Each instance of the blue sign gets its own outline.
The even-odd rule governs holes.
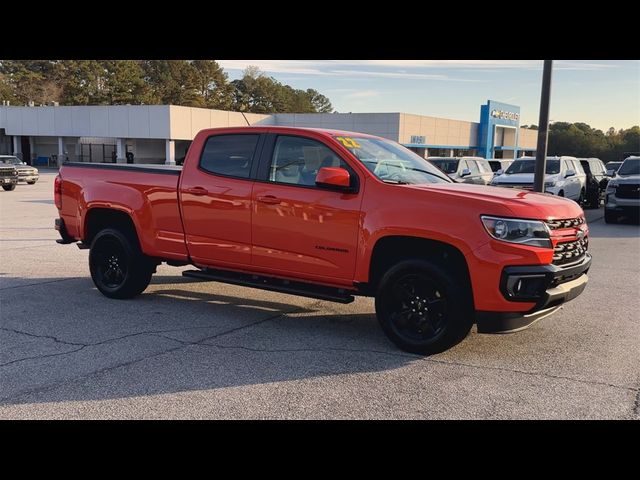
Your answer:
[[[494,152],[494,134],[496,126],[515,127],[516,131],[515,136],[515,145],[518,146],[518,140],[520,113],[520,107],[513,105],[497,102],[492,100],[488,100],[486,105],[481,105],[480,120],[478,135],[479,155],[485,158],[493,158]],[[517,150],[514,155],[517,156]]]

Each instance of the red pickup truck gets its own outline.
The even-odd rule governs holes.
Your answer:
[[[581,207],[571,200],[522,190],[455,183],[431,163],[395,142],[366,134],[317,129],[267,126],[203,130],[196,136],[181,167],[168,166],[65,163],[55,181],[55,203],[60,213],[55,223],[63,243],[79,242],[79,248],[90,248],[89,267],[95,286],[110,298],[132,298],[145,290],[158,263],[197,267],[182,275],[346,303],[358,295],[375,297],[376,314],[385,333],[400,349],[425,355],[440,352],[460,342],[477,322],[479,332],[514,331],[525,327],[583,292],[592,258],[588,252],[588,230]]]

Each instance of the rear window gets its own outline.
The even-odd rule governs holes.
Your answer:
[[[237,134],[235,135],[218,135],[209,137],[205,145],[200,161],[200,168],[211,173],[227,176],[242,178],[249,178],[255,150],[259,137],[257,134]]]

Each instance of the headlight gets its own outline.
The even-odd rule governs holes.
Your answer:
[[[548,181],[550,182],[545,182],[544,185],[545,188],[551,188],[556,186],[556,181]]]
[[[487,216],[481,216],[481,219],[487,232],[495,239],[508,242],[548,248],[552,247],[549,230],[546,224],[540,221],[506,218]]]
[[[610,181],[607,185],[606,192],[607,193],[615,193],[616,189],[618,185]]]

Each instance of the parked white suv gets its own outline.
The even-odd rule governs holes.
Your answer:
[[[547,157],[544,188],[547,193],[572,199],[581,204],[585,198],[586,184],[586,175],[578,159],[570,156]],[[532,191],[533,187],[535,165],[535,157],[520,157],[513,162],[502,175],[494,177],[491,185],[504,187],[519,188]]]

